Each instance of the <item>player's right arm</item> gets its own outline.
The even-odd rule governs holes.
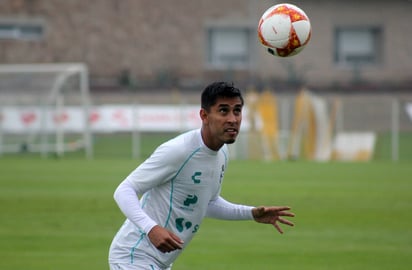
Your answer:
[[[133,223],[140,228],[146,233],[151,232],[149,231],[158,224],[152,219],[144,212],[142,208],[135,189],[128,179],[127,179],[120,183],[120,184],[117,188],[114,193],[114,198],[117,204],[124,215]]]
[[[149,158],[128,175],[124,181],[117,188],[114,195],[115,200],[123,213],[131,222],[144,231],[154,246],[163,252],[168,252],[182,248],[183,242],[180,238],[168,230],[158,224],[143,210],[138,197],[149,190],[165,183],[177,173],[175,168],[179,168],[178,164],[180,159],[179,154],[184,155],[180,147],[175,147],[169,143],[159,146]]]
[[[146,233],[153,245],[162,252],[170,252],[178,249],[182,249],[183,241],[176,235],[164,228],[160,226],[147,215],[143,210],[137,195],[137,193],[132,184],[126,179],[118,186],[114,194],[114,198],[120,209],[127,218]]]

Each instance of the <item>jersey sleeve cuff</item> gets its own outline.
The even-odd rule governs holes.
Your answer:
[[[141,227],[145,233],[148,234],[153,228],[154,227],[158,224],[149,218],[144,224],[143,223]]]

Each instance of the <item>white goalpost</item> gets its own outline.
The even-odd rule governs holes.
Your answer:
[[[60,156],[69,151],[84,150],[86,158],[92,158],[93,150],[89,117],[90,102],[88,69],[86,65],[81,63],[61,63],[59,64],[8,64],[0,65],[0,155],[10,153],[29,152],[40,153],[43,157],[52,154]],[[73,129],[73,124],[67,125],[69,121],[66,111],[70,110],[73,106],[82,108],[79,116],[74,120],[77,126]]]

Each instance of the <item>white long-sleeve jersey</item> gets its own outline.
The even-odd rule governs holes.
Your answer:
[[[122,211],[127,217],[126,221],[114,238],[110,248],[109,263],[138,263],[137,260],[145,257],[155,261],[162,269],[170,266],[182,250],[166,253],[161,252],[153,246],[147,237],[147,233],[156,225],[164,227],[176,234],[184,241],[184,246],[186,246],[199,229],[204,216],[209,216],[214,218],[240,220],[253,219],[251,211],[252,207],[230,203],[220,197],[221,185],[228,162],[227,146],[225,145],[218,151],[214,151],[205,146],[201,137],[200,128],[183,134],[159,146],[149,158],[128,175],[115,191],[115,199]]]

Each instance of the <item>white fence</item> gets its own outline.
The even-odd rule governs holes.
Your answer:
[[[141,105],[137,106],[129,105],[100,105],[102,106],[91,107],[89,111],[89,120],[91,131],[95,132],[104,133],[130,131],[138,130],[143,132],[150,131],[158,132],[173,131],[180,131],[200,127],[199,110],[199,106],[147,105]],[[82,132],[85,128],[85,123],[83,115],[83,111],[82,107],[68,106],[60,109],[35,107],[11,107],[2,107],[0,110],[2,116],[1,129],[3,133],[15,133],[15,134],[40,131],[44,131],[52,133],[59,129],[69,132]]]
[[[142,132],[179,132],[200,127],[199,105],[173,105],[159,104],[155,105],[139,104],[102,104],[89,107],[88,116],[88,121],[84,121],[84,109],[80,106],[47,107],[35,106],[15,106],[7,105],[0,107],[0,139],[16,135],[32,134],[55,134],[56,140],[60,140],[63,133],[81,133],[88,127],[92,133],[107,133],[124,132],[135,134]],[[336,130],[341,131],[386,131],[392,133],[392,159],[397,160],[399,146],[398,137],[399,130],[409,130],[412,125],[412,102],[391,103],[392,98],[377,102],[367,102],[368,106],[358,100],[352,100],[343,99],[343,108],[336,122]],[[282,98],[278,100],[281,105],[279,113],[280,150],[286,151],[290,129],[290,124],[293,114],[293,98]],[[245,106],[242,130],[248,131],[250,126],[247,107]],[[236,147],[245,147],[247,135],[242,132],[240,140]],[[248,149],[234,149],[240,155]],[[0,152],[6,152],[4,146]],[[12,148],[18,150],[20,146]],[[87,122],[89,126],[85,128]]]

